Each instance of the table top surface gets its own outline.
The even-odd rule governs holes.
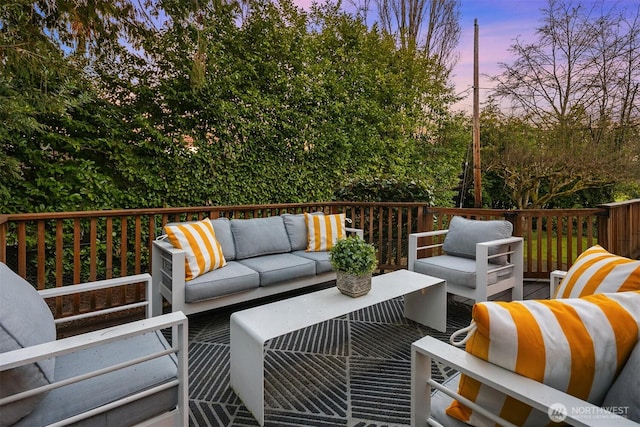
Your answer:
[[[231,324],[235,323],[265,341],[269,339],[362,309],[391,299],[418,291],[445,282],[441,279],[405,270],[399,270],[372,277],[371,290],[368,294],[354,298],[343,294],[335,287],[313,292],[251,308],[233,313],[231,317]]]

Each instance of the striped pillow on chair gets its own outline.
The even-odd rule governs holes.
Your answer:
[[[215,236],[215,232],[211,223],[208,219],[200,221],[184,223],[164,226],[164,230],[173,246],[185,250],[185,280],[189,281],[209,271],[225,266],[226,262],[220,245]]]
[[[327,251],[331,249],[337,240],[345,238],[346,234],[345,222],[346,218],[346,214],[322,215],[312,215],[305,212],[305,220],[307,227],[308,244],[306,249],[308,252]]]
[[[594,295],[581,298],[478,303],[474,306],[471,332],[466,344],[466,351],[492,363],[597,405],[601,405],[606,393],[640,338],[640,291],[625,292]],[[481,405],[491,412],[516,425],[547,425],[550,421],[548,415],[503,394],[462,374],[458,394]],[[475,426],[496,425],[491,421],[459,402],[455,400],[447,410],[447,414],[459,420]]]
[[[568,271],[556,291],[555,298],[570,298],[602,293],[619,292],[633,290],[640,290],[640,261],[636,261],[610,253],[599,245],[595,245],[582,253]]]

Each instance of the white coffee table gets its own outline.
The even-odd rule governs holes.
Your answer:
[[[398,270],[393,272],[373,277],[371,291],[364,296],[353,298],[342,294],[334,287],[303,295],[232,313],[230,320],[230,335],[231,341],[230,362],[231,366],[230,377],[231,386],[261,426],[264,425],[264,343],[268,340],[310,326],[404,295],[405,306],[404,313],[407,318],[443,332],[446,332],[446,309],[447,305],[446,282],[440,279],[406,270]]]

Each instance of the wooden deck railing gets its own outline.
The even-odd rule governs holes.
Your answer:
[[[596,243],[617,254],[637,258],[640,254],[640,199],[603,205],[593,209],[554,210],[498,210],[445,208],[429,207],[421,203],[394,203],[325,202],[321,203],[171,208],[0,215],[0,260],[40,289],[151,271],[150,254],[153,240],[162,233],[162,228],[167,222],[200,219],[206,217],[251,218],[281,214],[320,211],[327,213],[344,212],[353,222],[352,226],[364,229],[365,239],[373,243],[378,251],[380,271],[386,271],[407,267],[407,235],[412,232],[446,228],[452,216],[457,215],[478,219],[506,219],[514,223],[514,234],[525,237],[525,277],[546,279],[553,269],[567,269],[583,250]],[[83,310],[76,300],[71,309],[74,314]],[[143,289],[136,289],[130,299],[143,296]],[[119,305],[117,296],[109,297],[108,304]],[[96,303],[91,300],[89,310]]]

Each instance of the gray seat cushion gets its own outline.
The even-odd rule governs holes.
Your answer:
[[[30,415],[19,422],[16,426],[27,426],[46,425],[67,417],[107,404],[113,401],[170,381],[177,378],[177,363],[172,355],[155,359],[51,391]],[[171,347],[159,331],[146,334],[61,356],[56,359],[55,376],[57,381],[119,363],[154,352],[161,351]],[[177,403],[177,388],[174,387],[140,401],[135,401],[125,406],[91,418],[78,425],[97,426],[122,426],[136,423],[173,409]]]
[[[36,291],[34,287],[4,264],[0,262],[0,353],[1,353],[56,340],[56,331],[52,314],[48,306]],[[55,359],[50,359],[10,370],[0,373],[0,398],[47,384],[54,380]],[[0,425],[10,425],[26,415],[44,398],[44,394],[3,406],[0,412]]]
[[[266,255],[260,257],[245,259],[238,262],[258,272],[260,276],[260,286],[267,286],[289,280],[297,279],[308,276],[312,276],[316,274],[316,262],[287,253],[283,254]]]
[[[431,414],[432,418],[444,426],[459,427],[468,427],[468,425],[446,414],[446,410],[449,406],[453,399],[443,392],[436,390],[431,394]],[[452,376],[445,380],[443,384],[448,389],[454,392],[457,392],[460,378],[460,373],[456,373]]]
[[[454,216],[451,220],[449,226],[449,230],[446,235],[443,244],[443,250],[449,255],[468,258],[475,259],[476,249],[476,244],[510,237],[512,235],[513,225],[508,221],[493,220],[489,221],[475,220],[471,220],[458,216]],[[506,264],[507,261],[506,256],[493,259],[492,262],[502,264]],[[489,248],[489,254],[492,255],[505,250],[505,248]]]
[[[236,261],[229,261],[224,267],[208,272],[186,283],[185,290],[185,301],[190,303],[217,297],[245,290],[257,288],[259,286],[260,278],[257,272]]]
[[[446,280],[448,284],[454,284],[474,289],[476,284],[476,261],[472,259],[448,255],[443,255],[439,256],[431,257],[416,260],[414,264],[414,271],[420,273]],[[511,268],[488,274],[488,285],[494,284],[498,281],[508,277],[513,273]],[[488,267],[489,269],[501,267],[501,265],[489,263]]]
[[[625,413],[618,413],[640,424],[640,340],[635,347],[617,378],[607,393],[602,406],[606,408],[613,408],[620,409],[625,408]]]
[[[291,245],[281,216],[272,216],[274,217],[247,219],[248,220],[236,219],[230,220],[232,233],[234,238],[236,253],[236,259],[238,260],[265,255],[291,252]]]
[[[320,274],[333,271],[332,267],[329,260],[329,251],[308,252],[304,250],[293,251],[292,254],[297,256],[313,260],[316,264],[316,274]]]

